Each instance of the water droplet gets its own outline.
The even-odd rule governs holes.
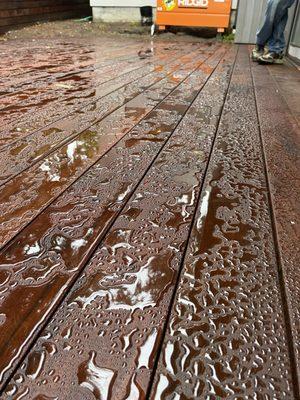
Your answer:
[[[30,354],[28,358],[28,362],[26,370],[26,375],[33,380],[37,378],[39,375],[42,369],[45,359],[45,351],[35,351],[31,353]]]

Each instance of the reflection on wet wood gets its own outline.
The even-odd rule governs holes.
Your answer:
[[[258,118],[267,100],[262,89],[266,85],[272,91],[269,73],[264,67],[253,70],[253,83],[247,48],[223,45],[156,43],[151,58],[139,58],[142,42],[128,40],[126,47],[112,39],[109,48],[106,43],[51,45],[46,59],[37,43],[34,54],[28,46],[14,51],[15,62],[6,71],[4,61],[0,60],[2,70],[0,106],[4,123],[0,133],[0,369],[1,399],[168,399],[245,398],[297,399],[296,368],[291,338],[297,336],[295,302],[290,297],[291,320],[287,311],[282,289],[290,290],[292,277],[298,273],[289,263],[294,260],[284,242],[279,240],[287,267],[288,283],[278,274],[277,239],[273,227],[269,189],[260,134],[269,136],[268,126],[275,128],[272,117],[264,119],[260,130]],[[271,189],[276,191],[277,166],[270,164]],[[284,225],[284,205],[276,208],[279,223]],[[268,110],[276,106],[280,116],[280,101],[276,103],[276,90]],[[271,141],[265,145],[269,159]],[[296,144],[288,153],[297,154]]]

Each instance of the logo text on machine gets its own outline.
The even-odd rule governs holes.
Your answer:
[[[209,0],[178,0],[178,6],[181,7],[202,8],[207,8],[208,6]]]

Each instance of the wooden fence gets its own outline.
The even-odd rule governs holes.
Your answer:
[[[0,33],[28,24],[39,21],[43,21],[76,17],[87,16],[91,15],[91,9],[89,5],[89,0],[0,0]]]

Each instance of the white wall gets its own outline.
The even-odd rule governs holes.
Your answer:
[[[299,59],[300,62],[300,48],[292,45],[289,46],[289,52],[288,50],[289,55],[290,55],[295,58]]]
[[[237,9],[238,5],[238,0],[232,0],[232,9],[235,10]]]
[[[149,6],[156,7],[156,0],[90,0],[90,5],[93,7],[136,7]]]
[[[93,7],[136,7],[149,6],[156,7],[157,1],[155,0],[90,0],[90,5]],[[232,8],[236,10],[237,6],[238,0],[232,0]]]
[[[154,8],[153,12],[155,17],[157,1],[155,0],[90,0],[90,5],[92,6],[93,16],[93,21],[116,22],[122,21],[127,22],[138,22],[141,20],[140,13],[140,7],[145,6],[151,6]],[[232,7],[234,11],[237,7],[238,0],[232,0]]]

